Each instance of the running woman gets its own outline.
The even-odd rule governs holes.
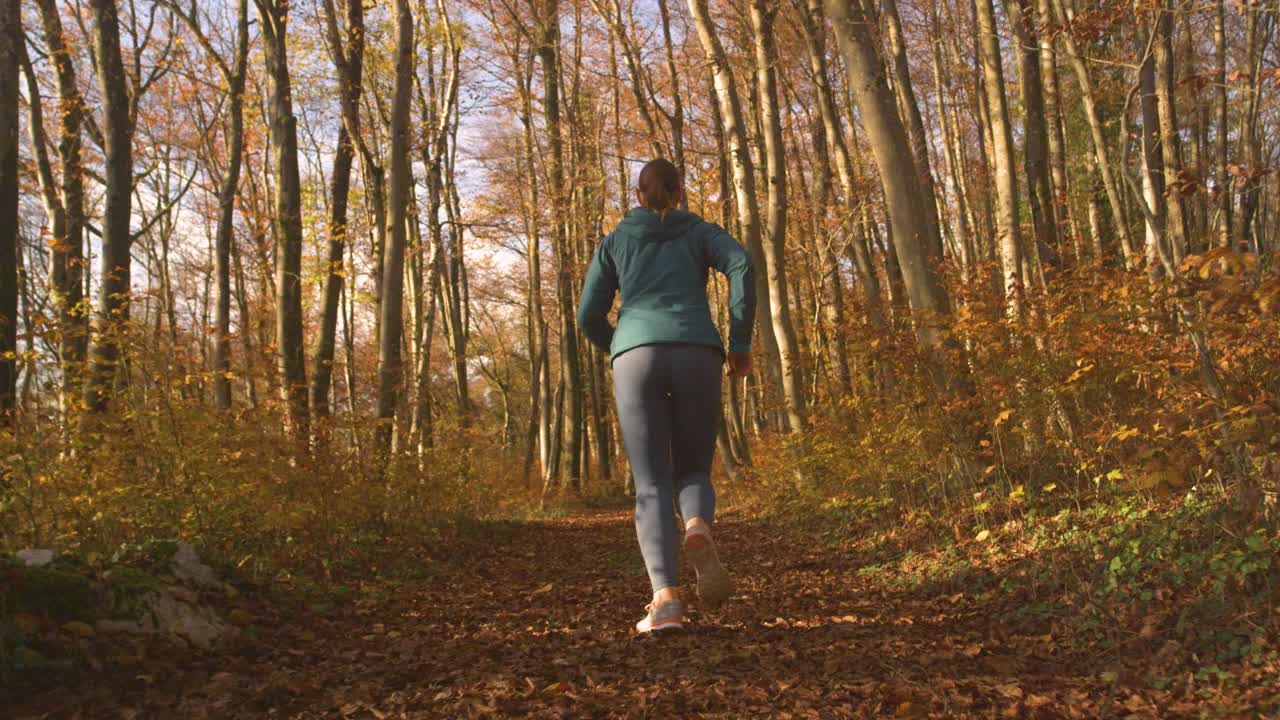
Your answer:
[[[686,608],[678,590],[677,546],[680,539],[673,508],[673,501],[685,523],[684,549],[697,574],[697,593],[701,606],[716,608],[733,592],[731,580],[720,562],[712,538],[715,498],[710,473],[721,406],[721,371],[727,359],[730,377],[747,376],[753,367],[749,350],[756,302],[753,258],[722,228],[680,208],[685,194],[681,177],[672,163],[658,158],[643,166],[635,195],[639,203],[597,247],[588,270],[577,315],[578,324],[592,343],[611,355],[615,398],[623,439],[635,479],[635,530],[654,593],[645,617],[635,625],[638,633],[683,628]],[[710,310],[706,287],[711,267],[728,276],[730,325],[727,355]],[[615,329],[608,316],[617,292],[623,297]]]

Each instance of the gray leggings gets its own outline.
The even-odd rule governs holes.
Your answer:
[[[680,344],[636,346],[613,359],[614,392],[622,434],[635,482],[635,523],[641,550],[654,591],[677,585],[677,547],[680,537],[673,511],[673,498],[684,520],[696,517],[712,523],[715,503],[710,473],[719,419],[723,357],[718,349],[707,346]]]

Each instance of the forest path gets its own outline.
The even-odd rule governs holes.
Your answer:
[[[648,592],[629,512],[606,511],[528,524],[503,526],[458,550],[442,574],[379,596],[369,595],[329,614],[261,618],[261,637],[246,650],[188,660],[163,677],[146,676],[89,691],[75,703],[90,717],[332,718],[593,717],[1047,717],[1128,715],[1122,694],[1100,682],[1097,665],[1073,661],[1053,645],[1049,628],[1009,627],[1003,609],[970,602],[964,595],[888,589],[859,573],[860,558],[758,519],[726,518],[716,528],[722,556],[739,587],[730,602],[718,613],[693,613],[689,631],[659,638],[634,636],[631,625],[641,616]]]

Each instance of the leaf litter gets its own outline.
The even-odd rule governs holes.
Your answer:
[[[914,718],[999,717],[1251,717],[1257,695],[1231,697],[1224,687],[1210,699],[1186,689],[1153,690],[1133,668],[1112,670],[1118,659],[1058,642],[1053,622],[1013,618],[1012,607],[958,592],[890,586],[874,575],[860,573],[857,551],[821,544],[768,518],[727,517],[719,526],[718,544],[739,589],[725,608],[713,613],[692,609],[688,632],[641,638],[630,631],[647,598],[647,583],[618,558],[638,553],[628,512],[605,511],[523,525],[493,544],[473,540],[432,580],[383,587],[335,610],[319,614],[302,608],[263,608],[260,634],[216,653],[152,656],[147,672],[108,667],[88,673],[67,687],[45,687],[16,698],[13,717],[361,718],[602,717],[836,718],[877,716]]]

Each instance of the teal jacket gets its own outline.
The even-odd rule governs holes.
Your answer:
[[[724,351],[723,342],[712,318],[706,290],[710,268],[715,268],[729,279],[729,352],[748,352],[756,306],[753,258],[721,227],[687,211],[670,210],[663,220],[656,211],[635,207],[597,247],[587,272],[576,320],[590,341],[613,358],[634,347],[651,344],[678,343],[711,346]],[[609,324],[608,315],[617,291],[623,295],[616,328]]]

